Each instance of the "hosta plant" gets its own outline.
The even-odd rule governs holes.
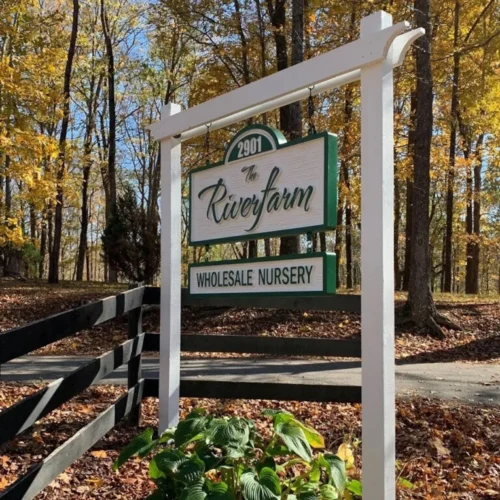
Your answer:
[[[361,486],[359,481],[347,479],[345,458],[331,453],[324,452],[324,440],[316,430],[298,420],[290,413],[278,410],[266,410],[263,414],[272,420],[272,434],[267,440],[258,432],[252,420],[238,417],[219,418],[209,415],[202,409],[196,409],[178,424],[177,428],[169,430],[155,440],[152,429],[147,429],[125,447],[114,464],[115,471],[132,456],[143,458],[153,453],[149,466],[149,475],[157,488],[148,499],[194,500],[331,500],[361,496]],[[350,458],[346,465],[353,464]]]

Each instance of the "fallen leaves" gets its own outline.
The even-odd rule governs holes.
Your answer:
[[[435,453],[438,458],[448,456],[450,455],[450,450],[444,446],[442,442],[438,437],[434,437],[429,440],[429,444],[431,448],[431,452]]]
[[[398,400],[397,407],[397,444],[398,474],[414,485],[410,490],[404,481],[399,482],[397,499],[462,499],[466,500],[496,498],[500,473],[500,408],[449,404],[421,398]],[[122,422],[92,449],[71,466],[38,496],[36,500],[77,500],[91,498],[138,500],[147,496],[152,487],[147,476],[147,461],[131,460],[117,473],[112,473],[112,464],[119,452],[139,430]],[[355,479],[361,472],[361,444],[352,455],[351,444],[361,437],[361,406],[344,404],[232,400],[214,400],[182,399],[181,411],[183,415],[200,405],[216,415],[235,415],[255,419],[260,432],[269,432],[269,421],[260,416],[263,408],[280,408],[290,411],[307,424],[317,429],[324,436],[327,449],[337,451],[355,466],[350,469]],[[37,432],[44,438],[41,444],[31,438],[32,430],[24,433],[8,444],[0,447],[0,490],[13,482],[32,465],[38,462],[90,421],[123,393],[122,387],[98,386],[90,389],[37,423]],[[144,427],[157,427],[157,399],[148,398],[143,403]],[[8,402],[14,400],[19,390],[30,392],[41,386],[0,383],[0,392]],[[85,414],[80,411],[82,407],[89,409]],[[1,402],[0,409],[9,405]]]
[[[397,327],[395,343],[396,357],[403,362],[472,361],[500,363],[500,308],[497,300],[462,296],[437,294],[439,312],[450,315],[463,326],[463,332],[448,331],[444,341],[423,334],[407,323]],[[227,335],[259,335],[269,337],[288,337],[292,336],[340,339],[360,339],[361,326],[359,314],[339,312],[268,310],[233,308],[196,308],[183,308],[182,315],[182,332]],[[124,285],[74,283],[65,283],[55,286],[37,282],[0,281],[0,329],[4,330],[109,296],[124,290]],[[100,355],[127,339],[127,318],[119,318],[42,348],[36,354]],[[159,331],[159,311],[153,309],[144,315],[144,331]],[[230,357],[232,354],[210,353],[184,353],[184,357]],[[398,293],[395,298],[403,300],[405,295]]]

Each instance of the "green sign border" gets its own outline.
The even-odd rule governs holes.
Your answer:
[[[323,231],[335,229],[337,222],[337,155],[338,143],[337,136],[328,132],[324,132],[299,138],[289,142],[280,142],[282,134],[274,128],[262,125],[249,125],[240,131],[234,136],[225,152],[224,157],[241,135],[249,130],[265,130],[277,138],[276,150],[282,149],[314,140],[324,139],[324,175],[325,179],[324,186],[324,217],[325,223],[321,225],[300,227],[287,230],[262,232],[254,234],[204,240],[193,242],[191,238],[192,232],[192,199],[193,193],[191,188],[192,184],[192,175],[197,172],[226,165],[226,161],[223,161],[194,169],[189,174],[189,238],[188,242],[190,246],[201,246],[259,239],[271,237],[277,237]],[[273,153],[272,151],[260,154]]]
[[[194,298],[219,297],[225,296],[246,297],[254,295],[265,296],[319,296],[332,295],[336,294],[336,254],[327,252],[317,252],[313,253],[285,255],[281,256],[265,257],[236,260],[231,260],[215,261],[189,264],[188,269],[188,290],[189,296]],[[244,264],[254,262],[281,261],[282,260],[299,260],[322,257],[323,261],[323,290],[311,292],[296,291],[290,292],[250,292],[228,293],[191,293],[191,268],[233,264]]]

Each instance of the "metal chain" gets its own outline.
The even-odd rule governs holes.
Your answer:
[[[307,236],[306,248],[308,254],[313,252],[313,233],[309,232],[308,231]]]
[[[314,119],[315,109],[314,100],[312,94],[312,92],[314,88],[314,86],[310,87],[309,88],[309,94],[307,110],[308,112],[308,134],[311,135],[316,134],[316,128],[314,124]]]
[[[210,154],[210,131],[211,123],[206,125],[206,129],[207,129],[205,136],[205,141],[204,145],[206,157],[206,162],[207,166],[209,164]]]
[[[206,165],[208,166],[210,162],[210,131],[211,123],[206,125],[207,131],[206,130],[204,149],[205,147],[206,161]],[[210,259],[210,245],[206,244],[208,245],[205,245],[205,262],[208,262]]]

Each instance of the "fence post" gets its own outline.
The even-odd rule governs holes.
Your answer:
[[[161,141],[161,285],[160,340],[159,399],[159,434],[163,433],[166,429],[177,425],[179,417],[180,375],[180,342],[181,310],[181,219],[182,193],[181,144],[178,139],[171,137]],[[162,108],[161,114],[162,120],[181,111],[180,104],[170,103]]]
[[[142,305],[137,308],[132,310],[128,314],[128,339],[133,339],[142,333],[142,328],[143,324],[142,317]],[[139,381],[141,373],[142,353],[137,356],[128,362],[128,371],[127,384],[129,390],[136,385]],[[141,402],[139,402],[135,408],[133,408],[129,415],[128,420],[130,424],[139,426],[141,422]],[[129,290],[144,286],[144,283],[135,283],[129,285]]]
[[[391,48],[386,60],[361,68],[361,225],[361,262],[362,386],[362,460],[363,464],[362,479],[365,500],[395,500],[395,377],[394,354],[394,266],[393,243],[394,239],[393,222],[394,213],[393,118],[393,57]],[[392,26],[392,15],[379,10],[361,20],[361,40]]]

